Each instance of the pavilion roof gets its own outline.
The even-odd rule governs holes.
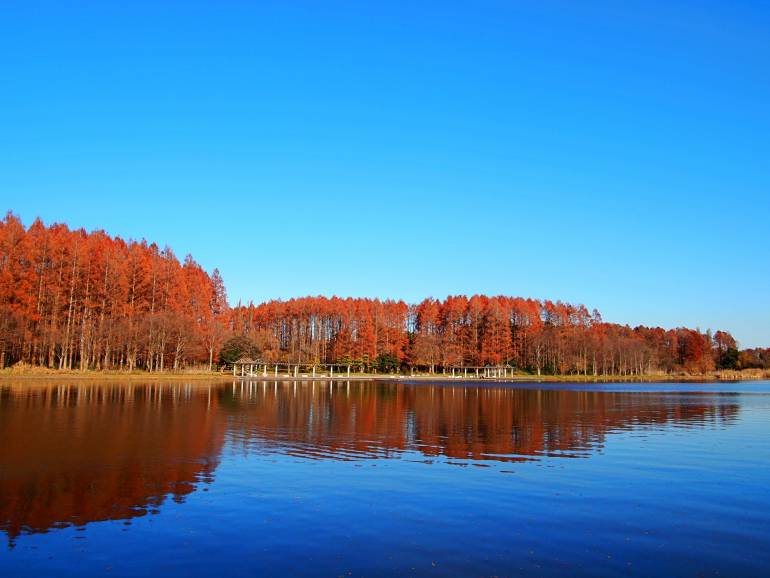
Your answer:
[[[246,356],[244,356],[235,361],[236,366],[237,365],[243,365],[250,364],[261,363],[261,360],[255,360],[250,358]]]

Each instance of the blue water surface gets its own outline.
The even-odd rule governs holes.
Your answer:
[[[2,576],[164,575],[171,576],[320,576],[711,575],[748,576],[765,574],[770,566],[770,382],[727,384],[498,384],[342,381],[330,384],[306,381],[210,383],[22,382],[0,384],[0,527],[6,542],[0,549]]]

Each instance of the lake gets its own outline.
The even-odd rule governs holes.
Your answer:
[[[0,382],[0,571],[3,576],[161,575],[170,576],[313,576],[713,575],[746,576],[767,574],[770,564],[770,382],[703,384],[489,384],[334,381],[220,382],[216,383],[21,380]]]

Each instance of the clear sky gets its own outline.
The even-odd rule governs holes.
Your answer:
[[[0,210],[13,209],[28,225],[35,217],[170,245],[181,259],[189,251],[206,269],[221,268],[232,302],[321,294],[418,299],[464,293],[508,294],[580,302],[599,309],[608,321],[731,330],[744,347],[770,344],[770,4],[758,1],[712,2],[330,2],[86,2],[13,0],[3,3],[0,25]]]

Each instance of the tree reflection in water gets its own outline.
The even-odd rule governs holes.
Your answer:
[[[398,458],[416,451],[428,461],[439,459],[463,463],[517,462],[554,457],[585,458],[600,450],[608,433],[623,430],[641,431],[673,424],[685,427],[722,427],[737,418],[738,406],[717,396],[544,390],[491,387],[339,381],[335,382],[280,381],[201,385],[173,383],[10,383],[0,386],[0,527],[11,541],[20,534],[104,520],[126,520],[158,511],[166,499],[181,501],[201,484],[211,484],[225,446],[256,455],[275,452],[311,459],[340,460]]]

